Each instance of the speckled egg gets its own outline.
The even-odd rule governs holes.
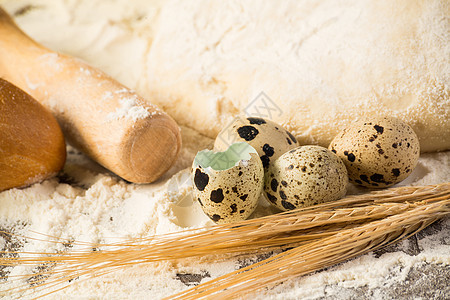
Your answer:
[[[269,167],[270,163],[274,161],[284,153],[299,146],[298,142],[294,136],[280,125],[270,120],[256,117],[237,117],[230,126],[228,126],[219,133],[215,141],[214,148],[222,151],[229,147],[228,146],[234,142],[246,142],[256,149],[261,159],[265,171]]]
[[[340,157],[344,162],[347,168],[350,181],[359,185],[374,188],[382,188],[390,186],[403,180],[411,173],[417,164],[420,153],[420,149],[418,137],[410,126],[400,119],[392,117],[381,117],[358,121],[348,126],[339,133],[329,145],[329,149]]]
[[[269,168],[265,181],[265,193],[269,201],[276,206],[285,211],[335,200],[339,199],[345,195],[348,181],[348,176],[345,166],[340,158],[327,149],[319,146],[301,146],[286,153],[279,157]]]
[[[193,193],[205,214],[212,220],[217,223],[226,223],[243,220],[249,217],[256,207],[263,189],[264,179],[264,170],[260,159],[255,149],[246,143],[241,142],[233,144],[224,152],[218,152],[207,150],[202,151],[197,154],[194,160],[193,167]]]

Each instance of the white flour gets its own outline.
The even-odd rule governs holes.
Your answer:
[[[211,221],[203,214],[198,205],[190,196],[189,175],[185,169],[189,168],[197,151],[212,147],[213,141],[187,128],[182,128],[183,148],[175,166],[158,182],[147,185],[136,185],[127,183],[108,173],[104,169],[70,148],[67,163],[61,176],[24,189],[13,189],[0,193],[0,228],[11,229],[30,237],[47,238],[34,232],[37,232],[71,240],[110,243],[125,238],[141,237],[212,225]],[[131,88],[136,88],[145,75],[146,52],[151,45],[149,38],[158,8],[157,2],[134,1],[132,6],[125,0],[113,2],[95,1],[56,1],[53,8],[46,7],[46,1],[0,0],[10,13],[16,12],[16,20],[33,37],[53,49],[76,55],[98,67]],[[374,299],[390,298],[385,289],[405,280],[410,270],[424,264],[437,264],[450,265],[450,242],[449,238],[450,222],[448,218],[442,223],[440,232],[418,238],[418,253],[409,253],[410,245],[408,240],[397,246],[396,251],[376,257],[373,253],[355,259],[324,271],[290,281],[262,292],[254,297],[260,299],[316,299],[322,297],[351,299],[353,294],[351,288],[366,288],[370,297]],[[131,267],[102,277],[81,281],[74,281],[68,288],[48,297],[56,299],[64,298],[81,299],[157,299],[183,290],[192,285],[227,273],[252,262],[256,258],[224,259],[211,264],[202,259],[157,263]],[[422,155],[415,171],[400,185],[424,185],[450,181],[450,152]],[[51,251],[68,250],[61,244],[50,246],[46,242],[30,240],[22,245],[20,251]],[[111,118],[142,115],[149,111],[133,111],[134,100],[126,98],[125,92],[122,108],[112,114]],[[258,217],[276,211],[262,201],[260,206],[253,216]],[[48,22],[39,22],[39,18],[50,18],[54,20],[53,26],[60,26],[66,30],[54,30]],[[9,275],[22,274],[30,269],[15,267]],[[0,236],[0,251],[12,243]],[[30,13],[22,16],[18,12],[31,3]],[[97,13],[100,21],[96,23],[84,22]],[[146,18],[130,19],[144,9]],[[51,32],[56,36],[52,39],[40,32]],[[106,101],[113,95],[106,93],[101,100]],[[145,32],[145,39],[140,38],[140,33]],[[2,283],[0,290],[9,286]],[[86,70],[79,71],[87,75]]]
[[[150,114],[147,108],[142,107],[137,104],[137,96],[132,96],[130,97],[124,97],[119,99],[120,107],[116,109],[116,111],[107,115],[107,121],[122,118],[132,119],[134,121],[145,118]]]
[[[196,152],[211,145],[211,140],[203,137],[189,129],[183,128],[182,132],[185,143],[181,156],[176,165],[162,180],[150,185],[140,185],[128,184],[104,171],[101,167],[71,149],[63,175],[25,189],[13,189],[0,193],[0,227],[9,228],[16,226],[19,233],[38,238],[46,238],[33,232],[44,233],[70,240],[112,243],[124,238],[141,237],[178,231],[191,227],[200,227],[212,224],[190,196],[189,175],[184,168],[189,167]],[[337,296],[342,294],[342,288],[366,286],[373,291],[403,281],[411,268],[424,263],[450,265],[448,230],[443,229],[440,233],[419,240],[420,254],[407,255],[408,241],[404,241],[394,253],[387,253],[378,258],[369,254],[319,273],[290,281],[262,293],[258,298],[263,299],[269,296],[279,299],[304,297],[314,299],[324,296]],[[143,299],[149,297],[160,298],[185,289],[190,282],[182,283],[183,274],[198,274],[198,280],[207,280],[227,273],[253,260],[251,259],[232,259],[208,263],[201,260],[187,260],[183,263],[165,262],[132,267],[98,278],[75,282],[66,289],[50,297],[56,299],[69,296],[77,299],[96,298],[118,299],[127,298]],[[413,174],[403,184],[429,184],[450,181],[450,172],[448,167],[450,160],[450,152],[423,155]],[[23,245],[22,251],[49,251],[49,244],[44,242],[29,241]],[[264,202],[253,216],[260,216],[273,212]],[[29,268],[14,268],[10,275],[31,272]],[[50,249],[64,250],[64,245],[58,244]],[[446,219],[442,226],[450,229],[450,220]],[[5,240],[0,238],[0,250],[5,244]],[[15,224],[26,224],[23,230]],[[446,238],[447,244],[441,243]]]

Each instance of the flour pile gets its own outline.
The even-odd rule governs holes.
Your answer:
[[[36,240],[0,235],[0,251],[69,251],[78,247],[67,244],[50,244],[44,241],[50,238],[37,233],[42,233],[64,239],[96,243],[111,243],[130,238],[144,237],[213,225],[191,196],[189,169],[196,152],[213,146],[213,139],[182,125],[183,146],[180,156],[172,169],[155,183],[147,185],[130,184],[113,175],[69,146],[66,167],[57,177],[24,189],[13,189],[0,193],[0,229],[43,240]],[[142,84],[149,82],[147,70],[149,59],[146,55],[153,44],[153,39],[162,4],[157,1],[80,1],[55,0],[51,1],[0,0],[0,4],[12,14],[19,25],[34,38],[52,49],[80,57],[104,71],[130,88],[143,92]],[[257,299],[353,299],[358,298],[389,299],[405,293],[412,296],[443,298],[449,294],[448,283],[450,260],[450,219],[447,218],[416,236],[383,250],[368,254],[317,273],[289,281],[253,296]],[[266,254],[247,257],[229,258],[218,257],[214,264],[202,259],[155,263],[135,266],[89,280],[74,280],[68,288],[47,297],[51,299],[67,298],[72,299],[158,299],[264,259]],[[415,170],[407,179],[398,185],[423,185],[450,182],[450,151],[438,153],[422,154]],[[0,268],[0,276],[12,276],[33,272],[33,267]],[[259,207],[251,217],[258,217],[278,212],[261,198]],[[115,112],[112,119],[127,113],[127,108],[133,107],[133,99],[124,99],[123,110]],[[0,282],[0,291],[10,287],[10,281]],[[220,94],[210,94],[211,99],[221,100]],[[350,193],[361,192],[357,188],[350,186]],[[216,82],[215,86],[220,88],[221,82]],[[187,119],[197,117],[190,114]],[[426,272],[427,278],[420,279]],[[423,289],[428,284],[431,288]]]

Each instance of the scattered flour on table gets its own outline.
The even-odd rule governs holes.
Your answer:
[[[212,146],[212,140],[201,135],[190,129],[182,127],[184,144],[180,157],[175,166],[158,182],[147,185],[129,184],[112,175],[70,147],[68,160],[63,173],[57,177],[24,189],[13,189],[0,193],[0,228],[16,228],[18,233],[45,240],[49,239],[36,232],[70,240],[111,243],[125,239],[170,233],[186,229],[212,225],[211,221],[203,214],[199,206],[191,197],[190,176],[189,168],[196,152]],[[377,257],[373,253],[362,256],[324,271],[291,280],[254,296],[262,300],[268,297],[276,299],[296,298],[315,299],[325,296],[337,296],[345,288],[366,286],[371,290],[402,282],[410,269],[422,263],[450,265],[449,245],[440,243],[442,239],[449,239],[447,230],[443,230],[435,235],[427,236],[419,241],[421,252],[417,255],[408,255],[400,250]],[[139,265],[100,277],[72,283],[68,288],[50,296],[50,300],[64,297],[81,298],[104,298],[113,299],[130,298],[143,299],[148,297],[161,298],[183,290],[192,285],[230,272],[243,265],[241,259],[218,257],[214,264],[204,259],[188,259],[181,262],[164,262]],[[448,168],[450,157],[450,152],[422,155],[417,168],[405,184],[429,184],[450,181],[450,173]],[[22,245],[22,251],[64,251],[64,244],[50,245],[43,241],[28,241]],[[252,217],[257,217],[277,212],[261,199],[259,207]],[[30,272],[29,268],[15,267],[9,275],[17,275]],[[182,274],[193,274],[198,277],[197,281],[187,283]],[[446,219],[442,225],[450,230],[450,220]],[[6,246],[6,239],[0,239],[0,250]]]

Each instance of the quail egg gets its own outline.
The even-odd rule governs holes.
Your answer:
[[[399,182],[406,178],[413,170],[417,164],[420,153],[420,149],[418,137],[410,126],[402,120],[392,117],[378,117],[359,121],[350,125],[341,131],[333,140],[329,146],[330,150],[338,155],[344,162],[347,168],[350,181],[359,185],[368,187],[379,188],[387,187]]]
[[[265,179],[265,193],[269,201],[280,209],[285,211],[335,200],[339,199],[345,195],[348,182],[348,176],[345,166],[340,158],[326,148],[318,146],[300,146],[282,155],[270,166]]]
[[[209,150],[205,150],[198,153],[195,157],[192,170],[193,174],[193,193],[205,214],[212,220],[217,223],[225,223],[243,220],[249,217],[256,207],[263,189],[264,179],[264,173],[262,163],[256,150],[248,144],[244,142],[232,144],[228,149],[223,152],[217,152]]]
[[[265,171],[270,166],[268,165],[284,153],[299,146],[298,142],[294,136],[280,125],[270,120],[257,117],[237,117],[232,123],[231,125],[221,131],[218,135],[215,141],[214,148],[217,150],[225,150],[232,142],[246,142],[255,148],[261,159]]]

